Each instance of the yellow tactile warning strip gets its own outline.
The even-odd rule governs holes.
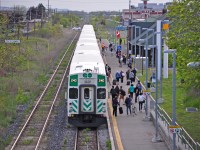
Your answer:
[[[113,127],[114,132],[117,145],[118,149],[119,150],[124,150],[123,146],[119,132],[117,122],[115,117],[113,117],[113,113],[112,115],[113,110],[112,106],[111,101],[112,100],[108,99],[108,105],[110,112],[109,110],[111,118],[112,119]],[[104,60],[106,65],[107,63],[107,61],[104,55]],[[113,79],[112,74],[111,76],[111,82]]]
[[[124,150],[123,146],[119,132],[117,123],[116,119],[113,115],[113,113],[112,115],[113,110],[110,98],[108,101],[108,106],[110,110],[109,113],[110,111],[111,120],[112,118],[113,128],[115,136],[118,149],[119,150]]]

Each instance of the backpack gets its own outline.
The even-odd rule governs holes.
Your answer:
[[[119,72],[117,72],[116,75],[117,78],[120,78],[121,77]]]
[[[123,90],[121,90],[121,95],[125,96],[126,94],[127,93]]]
[[[142,90],[142,88],[141,84],[137,84],[137,86],[138,90]]]

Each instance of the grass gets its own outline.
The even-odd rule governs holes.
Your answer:
[[[47,74],[50,69],[55,63],[57,59],[62,56],[63,52],[61,52],[66,50],[65,48],[59,49],[55,49],[54,46],[55,42],[49,42],[49,47],[45,45],[47,45],[49,39],[35,39],[30,37],[28,41],[23,41],[20,46],[21,50],[28,49],[31,51],[30,59],[25,66],[18,67],[15,72],[11,73],[8,72],[5,77],[0,77],[0,133],[0,138],[6,130],[10,123],[12,123],[16,115],[16,108],[18,104],[16,100],[17,93],[19,88],[23,89],[20,94],[20,100],[22,97],[22,103],[26,103],[27,97],[30,101],[36,99],[36,98],[44,87],[43,86],[48,80]],[[33,107],[29,106],[29,107],[25,112],[27,113]],[[6,142],[0,142],[0,147],[4,146],[6,145],[2,144]],[[47,100],[52,94],[48,92]],[[37,46],[35,45],[37,40]],[[74,45],[75,47],[75,42]]]
[[[22,141],[22,144],[25,145],[30,145],[33,141],[33,139],[26,139]]]
[[[199,111],[197,112],[190,113],[185,111],[186,107],[192,106],[196,106],[199,107],[200,98],[198,97],[187,95],[190,93],[180,81],[181,80],[177,79],[176,84],[176,115],[177,123],[181,126],[186,129],[186,130],[194,140],[200,142],[200,113]],[[169,77],[168,79],[164,79],[163,77],[162,88],[162,96],[164,99],[164,103],[160,104],[161,108],[162,106],[171,118],[172,114],[172,72],[169,71]],[[146,73],[144,70],[144,75],[138,78],[140,79],[143,84],[146,78]],[[160,90],[158,90],[158,97],[160,97]],[[151,93],[154,98],[155,100],[155,93]],[[149,78],[150,76],[150,70],[149,72]],[[160,87],[157,88],[160,89]]]

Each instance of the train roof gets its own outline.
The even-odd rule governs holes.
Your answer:
[[[96,36],[97,35],[88,33],[86,34],[81,34],[79,38],[95,38],[96,40]]]
[[[100,51],[99,48],[99,46],[97,44],[93,43],[92,44],[90,43],[86,44],[82,44],[78,45],[77,46],[75,51],[83,50],[94,51]]]
[[[96,38],[81,38],[80,40],[79,38],[77,45],[80,44],[81,44],[84,43],[82,44],[87,43],[96,43],[97,45],[97,42]]]
[[[84,69],[89,69],[94,70],[91,72],[95,72],[101,74],[106,74],[105,70],[105,66],[102,58],[100,54],[96,54],[96,53],[94,54],[90,53],[85,55],[86,52],[82,53],[84,54],[75,54],[73,57],[70,68],[70,74],[82,73]]]
[[[91,25],[84,25],[81,32],[80,36],[75,49],[70,68],[70,74],[83,73],[85,69],[91,69],[92,71],[97,73],[106,75],[104,62],[103,61],[97,41],[93,26]]]
[[[89,25],[85,24],[83,27],[83,29],[92,29],[90,28],[94,29],[93,26],[94,25]]]

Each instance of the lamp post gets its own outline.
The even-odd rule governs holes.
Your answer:
[[[174,125],[175,127],[176,123],[176,49],[170,49],[163,52],[166,53],[172,53],[173,55],[173,73],[172,88],[172,125]],[[175,150],[176,150],[176,133],[173,133],[173,145],[172,149]]]
[[[140,37],[141,31],[141,27],[140,26],[136,26],[136,29],[139,29],[139,32],[138,37]],[[141,47],[139,45],[139,55],[141,55]],[[136,42],[136,41],[135,40],[135,42]]]
[[[139,30],[138,37],[140,37],[141,31],[141,27],[140,26],[136,26],[135,29],[135,59],[134,63],[136,60],[136,56],[137,58],[136,51],[136,47],[137,43],[136,45],[137,40],[136,35],[137,37],[136,32],[138,28]],[[141,54],[141,47],[139,45],[139,58]],[[134,65],[135,67],[135,64]]]
[[[138,40],[140,44],[140,50],[141,48],[141,44],[144,43],[145,43],[145,39],[140,39]],[[143,74],[143,49],[142,51],[142,76]]]
[[[135,27],[135,25],[131,25],[131,39],[130,43],[131,47],[131,54],[133,54],[133,49],[132,42],[131,42],[133,39],[133,27]],[[135,65],[135,64],[134,63],[134,65]]]
[[[157,79],[158,75],[157,64],[158,64],[157,51],[156,45],[152,45],[148,47],[155,49],[153,48],[156,48],[156,55],[155,53],[156,57],[155,55],[156,61],[156,96],[155,111],[155,134],[153,138],[152,137],[152,142],[157,143],[155,142],[160,142],[161,140],[158,134],[158,77]]]
[[[154,68],[154,48],[156,47],[152,47],[152,68]],[[153,33],[151,34],[153,34],[152,41],[152,45],[154,45],[154,36],[155,32],[154,34],[154,29],[152,29]]]
[[[145,53],[146,61],[146,90],[148,90],[148,63],[149,57],[147,60],[148,54],[148,34],[149,36],[148,32],[153,30],[154,29],[143,28],[141,29],[146,30],[146,41],[145,39],[146,43],[146,46],[145,51],[146,49]],[[146,115],[145,119],[148,120],[149,120],[148,111],[148,97],[146,93]]]

